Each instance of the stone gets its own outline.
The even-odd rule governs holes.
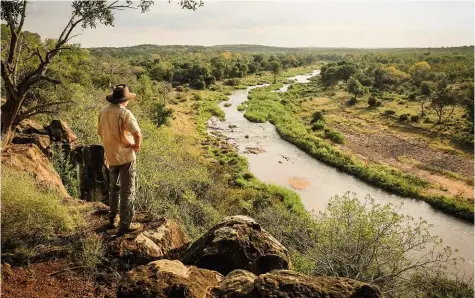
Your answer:
[[[186,266],[178,260],[159,260],[135,268],[127,273],[120,283],[117,295],[118,298],[154,298],[171,297],[202,298],[209,297],[211,290],[218,285],[223,280],[223,276],[217,272],[209,270],[198,268],[194,266]]]
[[[48,135],[32,133],[28,134],[18,133],[16,134],[15,134],[12,140],[13,145],[14,144],[33,144],[37,145],[40,150],[47,156],[51,156],[51,144],[50,139]]]
[[[56,142],[60,142],[69,144],[73,144],[77,141],[77,137],[69,127],[66,122],[59,120],[53,120],[50,125],[46,127],[52,141]]]
[[[220,284],[211,291],[211,297],[216,298],[255,298],[268,297],[291,298],[311,297],[314,298],[377,298],[382,297],[380,290],[376,287],[366,283],[347,278],[320,276],[310,276],[290,270],[276,270],[263,274],[258,277],[251,273],[243,270],[236,270],[229,273]]]
[[[43,152],[34,144],[12,144],[2,150],[2,163],[18,170],[27,172],[34,176],[40,187],[56,191],[63,197],[70,197],[64,186],[59,175]]]
[[[70,156],[71,163],[78,167],[79,177],[80,199],[90,202],[101,202],[108,203],[110,182],[108,169],[104,163],[104,148],[100,145],[92,145],[88,146],[77,146],[71,151]]]
[[[258,293],[254,286],[254,282],[257,278],[256,274],[243,270],[239,269],[233,271],[228,274],[218,287],[214,288],[211,297],[236,298],[244,297],[249,298],[258,297]]]
[[[35,134],[48,135],[48,131],[44,128],[44,126],[35,121],[31,119],[25,119],[17,126],[16,131],[17,133],[30,134]]]
[[[377,287],[362,282],[347,278],[321,276],[313,277],[289,270],[276,270],[259,276],[254,283],[256,289],[260,296],[258,297],[272,297],[291,298],[304,297],[327,298],[378,298],[383,296]]]
[[[132,265],[142,265],[161,258],[170,258],[187,248],[190,241],[189,238],[176,222],[162,217],[153,219],[149,213],[135,213],[134,221],[142,224],[143,228],[135,232],[125,234],[125,235],[114,240],[108,244],[108,249],[111,254],[121,260],[123,264]]]
[[[225,275],[236,269],[243,269],[251,272],[255,274],[260,274],[268,272],[275,269],[289,269],[291,265],[289,254],[287,249],[250,217],[240,216],[236,216],[226,217],[223,221],[214,227],[195,242],[191,246],[186,252],[182,260],[184,264],[190,265],[194,265],[199,267],[217,271]]]

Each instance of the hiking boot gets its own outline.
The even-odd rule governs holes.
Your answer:
[[[116,214],[109,217],[109,225],[108,223],[107,228],[112,229],[114,229],[118,227],[119,226],[120,218],[117,214]]]
[[[131,223],[129,227],[128,228],[124,228],[120,227],[117,233],[117,236],[121,236],[127,233],[133,232],[138,230],[142,228],[142,225],[138,223]]]
[[[107,227],[107,228],[111,229],[116,228],[120,225],[119,224],[120,219],[118,215],[113,213],[111,213],[108,215],[109,223]]]

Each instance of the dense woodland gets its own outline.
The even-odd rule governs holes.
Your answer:
[[[137,195],[137,209],[177,219],[192,237],[196,238],[226,215],[245,213],[254,217],[291,251],[295,269],[309,274],[346,276],[377,284],[388,297],[463,297],[474,293],[458,276],[448,280],[444,270],[456,261],[449,250],[443,250],[436,260],[410,260],[407,236],[413,234],[423,245],[441,247],[439,240],[428,236],[428,226],[423,222],[410,226],[411,219],[395,214],[391,208],[359,203],[348,195],[336,197],[333,205],[324,213],[314,216],[305,211],[297,195],[289,190],[260,182],[248,170],[246,160],[223,142],[207,135],[205,125],[210,116],[225,117],[217,105],[234,89],[265,82],[271,84],[268,91],[281,85],[286,76],[321,67],[321,75],[307,88],[332,93],[345,89],[351,95],[347,98],[349,106],[363,103],[370,107],[382,105],[389,99],[416,103],[419,108],[413,115],[400,114],[394,121],[421,122],[457,147],[469,151],[473,141],[473,100],[474,47],[419,49],[351,49],[279,48],[249,45],[224,45],[211,47],[142,45],[122,48],[84,48],[76,44],[69,44],[51,62],[45,74],[49,79],[32,86],[25,95],[25,102],[13,126],[30,117],[43,124],[58,118],[66,121],[77,135],[79,144],[95,144],[100,142],[96,133],[97,115],[113,85],[126,82],[139,97],[129,107],[138,118],[144,132],[144,144],[138,160],[140,180]],[[354,158],[342,155],[332,144],[344,142],[337,130],[325,129],[323,112],[316,110],[310,123],[298,122],[297,115],[299,101],[309,89],[298,86],[281,100],[263,90],[252,93],[245,116],[252,121],[274,123],[283,137],[300,147],[315,148],[314,156],[334,166],[348,171],[366,181],[379,181],[377,185],[407,195],[416,195],[423,182],[382,166],[377,168],[362,167]],[[28,218],[30,203],[38,199],[31,183],[22,181],[21,174],[7,168],[9,178],[3,188],[2,229],[2,244],[10,255],[21,252],[23,258],[31,258],[34,246],[71,223],[68,211],[54,207],[41,209],[40,213],[48,219],[51,212],[61,212],[61,217],[54,221],[36,221]],[[44,60],[44,54],[54,48],[57,40],[45,39],[35,33],[23,31],[15,81],[21,81]],[[56,167],[72,196],[77,196],[77,179],[59,150],[53,156]],[[15,223],[16,219],[7,213],[8,207],[37,230],[43,224],[54,225],[53,231],[45,231],[43,237],[29,238],[31,231],[20,229]],[[8,57],[11,38],[8,27],[2,24],[2,61]],[[465,219],[473,219],[473,208],[455,205],[449,200],[443,202],[458,212],[463,209]],[[188,114],[190,131],[177,131],[173,125]],[[17,196],[13,189],[28,189],[24,201],[9,199]],[[361,260],[360,267],[348,270],[349,260],[354,260],[354,252]],[[105,262],[100,250],[89,253],[99,255],[93,267]],[[378,264],[378,257],[396,256],[384,265]],[[390,223],[391,228],[382,233],[376,223]],[[340,230],[334,230],[340,225],[342,213],[349,214]],[[368,251],[359,251],[359,240],[367,245]],[[365,231],[364,237],[359,234],[358,227]],[[2,94],[8,91],[2,83]],[[354,239],[358,234],[365,239]]]

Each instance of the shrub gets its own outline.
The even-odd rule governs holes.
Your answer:
[[[101,263],[104,253],[104,249],[101,237],[96,234],[87,234],[84,238],[80,240],[80,247],[77,253],[77,259],[76,257],[77,262],[83,266],[90,267],[95,267]]]
[[[413,122],[419,122],[420,118],[420,116],[418,115],[411,115],[410,119],[412,123]]]
[[[404,122],[408,120],[409,120],[409,118],[408,114],[403,114],[399,116],[399,121]]]
[[[358,101],[357,98],[353,97],[348,101],[348,105],[353,105],[357,104]]]
[[[157,127],[159,127],[163,125],[168,125],[173,114],[174,110],[166,107],[166,104],[156,102],[153,106],[152,114],[151,117],[154,123]]]
[[[403,295],[409,290],[407,276],[422,272],[427,274],[435,272],[441,267],[456,268],[456,259],[451,254],[450,248],[443,246],[441,239],[430,235],[430,225],[421,220],[417,221],[410,217],[399,214],[397,206],[377,204],[369,197],[361,201],[355,195],[351,197],[348,193],[342,196],[336,196],[331,199],[325,212],[319,214],[316,218],[316,224],[313,232],[316,236],[314,248],[309,249],[308,255],[314,262],[313,274],[318,275],[347,277],[378,285],[386,297],[415,297]],[[432,254],[418,254],[416,258],[412,255],[424,248],[435,253]]]
[[[246,104],[242,103],[243,104],[240,104],[237,108],[238,111],[244,111],[246,108]]]
[[[225,104],[224,102],[224,107],[230,107],[232,104],[228,102],[226,102]]]
[[[417,94],[418,93],[413,92],[409,94],[408,98],[411,102],[412,101],[416,100]]]
[[[324,121],[324,116],[322,111],[316,111],[312,114],[312,118],[311,123],[318,122],[316,121],[320,121],[324,122],[325,120]]]
[[[320,120],[319,120],[315,122],[314,122],[311,127],[313,131],[316,131],[325,129],[326,126],[324,121]]]
[[[232,78],[234,79],[228,79],[224,81],[225,85],[232,86],[238,86],[240,84],[240,80],[236,78]]]
[[[393,110],[385,110],[384,113],[386,115],[394,115],[396,112]]]
[[[372,107],[376,106],[377,102],[377,100],[374,96],[370,96],[368,99],[368,104],[371,108]]]
[[[344,136],[340,133],[338,132],[327,128],[326,130],[325,128],[325,138],[327,138],[331,140],[336,143],[341,144],[345,143],[344,142]]]
[[[2,198],[1,219],[1,226],[2,236],[1,240],[3,253],[11,252],[20,247],[33,247],[57,233],[71,231],[82,223],[75,208],[62,205],[60,196],[57,193],[49,191],[41,191],[37,188],[33,177],[3,165],[2,168],[2,185],[1,192]]]
[[[79,197],[79,181],[76,170],[70,161],[69,157],[65,148],[63,148],[61,144],[53,143],[51,147],[52,151],[52,162],[53,166],[58,173],[67,191],[71,196],[75,197]]]

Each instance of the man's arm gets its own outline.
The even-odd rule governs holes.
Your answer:
[[[142,136],[140,131],[138,131],[133,134],[134,142],[133,148],[135,152],[138,152],[140,149],[141,144],[142,140]]]

